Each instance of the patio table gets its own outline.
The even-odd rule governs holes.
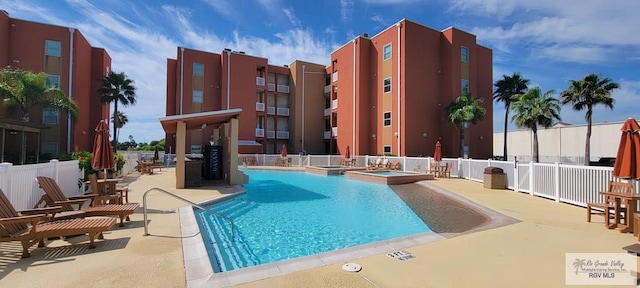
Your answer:
[[[637,201],[640,200],[640,195],[637,194],[619,193],[607,191],[602,191],[598,193],[602,194],[601,195],[613,197],[615,200],[615,205],[614,209],[615,213],[613,223],[608,227],[609,229],[620,228],[620,232],[625,233],[631,233],[634,231],[634,227],[633,214],[637,212]],[[621,211],[622,204],[624,204],[627,210],[624,217],[624,223],[622,223],[619,211]],[[604,216],[608,218],[608,215]]]

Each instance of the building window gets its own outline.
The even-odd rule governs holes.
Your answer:
[[[204,72],[204,64],[200,63],[193,63],[193,75],[196,76],[203,76]]]
[[[469,58],[468,52],[468,47],[462,46],[461,49],[461,61],[464,62],[468,62]]]
[[[197,90],[193,90],[193,98],[192,102],[195,104],[202,104],[203,102],[203,91]]]
[[[42,142],[41,151],[44,154],[58,154],[58,143],[54,142]]]
[[[391,92],[391,77],[387,78],[386,77],[383,81],[383,91],[384,93],[388,93]]]
[[[391,112],[384,112],[383,117],[383,126],[387,127],[390,126],[391,126]]]
[[[386,153],[391,153],[391,146],[389,145],[384,145],[383,148],[383,152]]]
[[[383,60],[387,60],[391,58],[392,54],[392,44],[388,44],[383,47]]]
[[[44,108],[43,111],[43,124],[47,124],[51,125],[58,124],[59,112],[59,110],[50,108]]]
[[[45,55],[50,56],[61,57],[61,42],[57,41],[50,40],[46,40]]]
[[[48,73],[46,81],[46,85],[49,87],[53,87],[57,88],[61,87],[59,86],[60,80],[60,76],[58,75],[49,75]]]
[[[191,154],[202,154],[201,145],[191,145]]]
[[[461,88],[462,94],[468,94],[469,92],[469,80],[465,79],[462,79],[461,82]]]

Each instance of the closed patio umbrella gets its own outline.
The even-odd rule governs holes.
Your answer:
[[[282,158],[286,158],[287,156],[286,144],[283,144],[281,150],[281,156]]]
[[[631,179],[640,180],[640,133],[639,135],[640,127],[634,118],[628,118],[621,128],[622,134],[619,145],[612,175],[622,179]]]
[[[438,162],[442,161],[441,143],[438,140],[435,145],[434,158],[435,161]]]
[[[93,149],[92,159],[91,160],[92,168],[96,170],[104,170],[106,178],[106,170],[113,169],[115,168],[115,161],[112,146],[109,140],[109,130],[107,122],[105,120],[101,120],[95,129],[96,132],[94,140]]]
[[[346,159],[350,159],[350,147],[348,146],[346,146],[345,157]]]

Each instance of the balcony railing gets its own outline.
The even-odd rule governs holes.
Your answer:
[[[338,127],[332,127],[332,136],[335,137],[338,135]]]
[[[329,108],[325,108],[327,109],[324,109],[324,116],[328,116],[332,113],[331,112]]]
[[[265,103],[256,102],[256,111],[264,111],[265,109]]]
[[[331,131],[324,131],[323,134],[323,138],[326,139],[330,139],[331,137]]]
[[[277,131],[277,138],[280,139],[289,139],[289,131]]]
[[[329,93],[331,90],[331,85],[326,85],[324,88],[324,93]]]
[[[277,85],[277,92],[288,93],[289,93],[289,86],[287,85]]]
[[[276,109],[274,108],[276,107],[267,107],[267,113],[271,115],[275,114]]]
[[[267,83],[267,87],[268,91],[275,91],[275,84],[273,83]]]
[[[278,107],[277,110],[277,115],[285,116],[289,116],[289,108],[282,108]]]
[[[260,86],[264,86],[265,84],[265,78],[261,77],[256,77],[256,85]]]
[[[338,81],[338,71],[334,72],[333,71],[332,78],[332,82],[334,82]]]
[[[256,128],[255,131],[255,136],[258,137],[264,137],[264,129],[262,129]]]
[[[275,131],[267,131],[267,138],[272,139],[276,138],[275,137]]]
[[[337,109],[338,107],[338,99],[334,99],[333,101],[332,99],[332,109]]]

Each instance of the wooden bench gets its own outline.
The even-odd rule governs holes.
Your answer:
[[[605,203],[599,203],[587,202],[587,222],[591,222],[591,215],[596,214],[605,216],[605,225],[608,226],[610,225],[611,210],[615,213],[621,213],[625,212],[624,208],[620,211],[615,211],[615,200],[613,197],[605,196]],[[633,188],[631,184],[622,182],[610,181],[609,183],[608,192],[613,192],[623,194],[633,194]],[[594,210],[595,207],[598,210]]]

